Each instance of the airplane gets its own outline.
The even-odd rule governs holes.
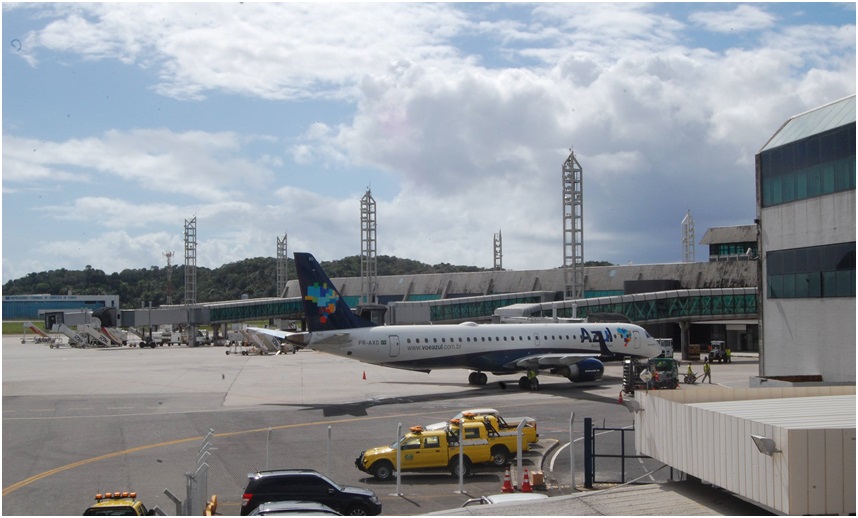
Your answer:
[[[567,377],[571,382],[599,380],[604,372],[603,361],[619,360],[625,357],[652,358],[662,353],[659,343],[642,327],[628,323],[545,323],[479,324],[472,322],[450,325],[378,325],[355,314],[345,302],[321,266],[311,254],[296,252],[294,256],[307,326],[305,332],[288,332],[257,328],[253,330],[275,335],[298,347],[310,347],[319,351],[382,366],[424,372],[439,369],[470,369],[468,382],[473,385],[485,385],[488,379],[486,371],[498,376],[527,372],[518,380],[522,390],[538,390],[539,383],[537,376],[540,372]]]

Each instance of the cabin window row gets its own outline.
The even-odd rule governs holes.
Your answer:
[[[481,342],[532,341],[533,337],[529,336],[509,337],[482,337],[448,338],[432,338],[431,340],[427,338],[417,338],[413,339],[414,343],[452,343]],[[543,335],[542,340],[577,340],[577,335],[549,335]],[[412,338],[407,338],[406,343],[412,343]]]

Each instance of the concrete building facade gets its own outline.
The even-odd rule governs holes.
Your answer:
[[[856,287],[855,264],[856,216],[855,95],[789,118],[756,155],[757,204],[761,278],[761,377],[777,377],[795,381],[815,380],[854,383],[856,379]]]

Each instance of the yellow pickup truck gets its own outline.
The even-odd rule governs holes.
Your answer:
[[[448,427],[455,436],[459,434],[458,428],[461,422],[465,422],[465,440],[475,433],[469,426],[473,423],[479,423],[484,429],[492,457],[491,462],[497,466],[505,466],[509,461],[510,457],[518,453],[517,426],[521,420],[527,420],[522,428],[522,438],[521,442],[523,451],[529,451],[530,445],[538,442],[537,424],[535,420],[527,418],[522,418],[513,426],[508,425],[499,415],[491,414],[480,415],[465,411],[460,418],[451,419]]]
[[[396,467],[397,441],[400,449],[400,467],[402,471],[422,470],[436,468],[447,468],[455,476],[459,476],[460,470],[464,469],[463,475],[469,475],[473,464],[493,462],[493,458],[487,430],[483,423],[471,422],[464,424],[463,461],[460,468],[459,455],[459,429],[448,427],[442,430],[425,431],[420,427],[412,427],[409,433],[390,445],[371,448],[362,452],[355,461],[356,467],[362,471],[371,474],[378,480],[387,480],[393,477]]]
[[[151,516],[155,514],[152,510],[147,510],[144,504],[137,499],[137,493],[133,492],[98,493],[95,497],[96,503],[89,507],[83,512],[83,516]]]

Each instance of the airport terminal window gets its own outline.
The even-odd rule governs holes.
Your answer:
[[[762,194],[762,207],[768,207],[837,192],[856,189],[855,122],[845,126],[765,151],[760,154],[760,178]]]
[[[812,298],[855,297],[856,291],[855,260],[855,242],[778,251],[767,253],[767,294],[769,298]]]

